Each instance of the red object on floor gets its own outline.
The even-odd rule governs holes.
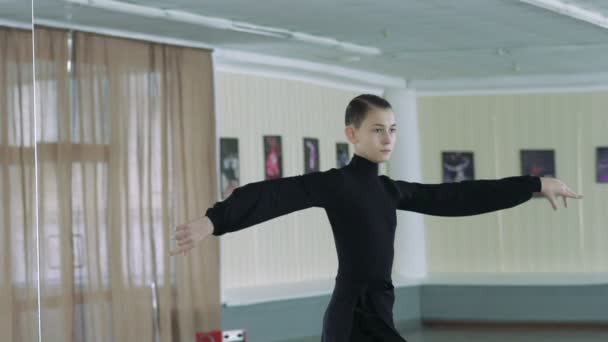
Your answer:
[[[246,342],[246,330],[232,330],[228,331],[214,330],[207,332],[200,332],[196,334],[196,342]]]
[[[213,330],[215,331],[205,332],[200,332],[196,334],[196,342],[223,342],[222,339],[222,331],[218,330]]]

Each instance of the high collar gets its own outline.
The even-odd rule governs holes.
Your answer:
[[[378,163],[369,160],[363,157],[353,153],[353,157],[347,167],[355,172],[355,173],[367,176],[378,176],[379,172],[379,167]]]

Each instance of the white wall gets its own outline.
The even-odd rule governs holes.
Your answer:
[[[319,138],[321,171],[335,167],[335,142],[347,142],[343,132],[344,126],[344,111],[348,102],[360,93],[352,89],[343,89],[307,82],[233,72],[216,72],[216,91],[219,137],[239,137],[241,184],[264,180],[263,155],[263,135],[282,135],[284,176],[303,174],[303,137]],[[337,258],[329,221],[322,209],[313,208],[284,216],[222,237],[221,260],[223,289],[232,289],[333,278],[337,269]],[[354,148],[350,145],[351,155]]]

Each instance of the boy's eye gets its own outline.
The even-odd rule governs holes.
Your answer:
[[[383,132],[383,129],[375,129],[376,134],[377,133],[379,133]],[[396,130],[397,129],[393,128],[391,129],[390,130],[391,134],[392,133],[396,132]]]

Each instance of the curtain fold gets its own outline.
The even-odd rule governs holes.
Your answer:
[[[39,118],[41,131],[38,138],[40,231],[45,259],[42,265],[43,334],[53,331],[52,341],[192,341],[196,332],[220,328],[219,256],[219,239],[209,239],[190,256],[171,259],[168,255],[171,228],[176,225],[202,216],[205,209],[216,199],[215,134],[212,59],[209,51],[40,27],[35,30]]]
[[[0,239],[2,246],[0,250],[0,329],[4,341],[38,341],[37,267],[35,209],[35,153],[33,93],[32,38],[31,31],[0,27],[0,194],[1,198],[0,215]]]

